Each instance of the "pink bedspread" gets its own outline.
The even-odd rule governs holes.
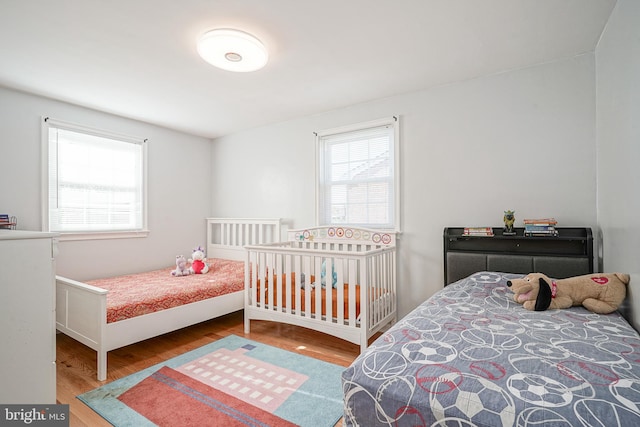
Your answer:
[[[172,276],[171,272],[175,267],[166,268],[149,272],[88,281],[88,284],[108,290],[107,299],[107,323],[114,322],[210,298],[244,289],[244,262],[221,259],[207,259],[210,269],[208,273],[177,277]]]

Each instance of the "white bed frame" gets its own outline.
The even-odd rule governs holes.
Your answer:
[[[243,290],[209,299],[115,322],[107,323],[107,290],[56,275],[56,329],[97,351],[97,377],[101,382],[107,379],[107,352],[131,344],[239,310],[243,308]],[[280,240],[280,219],[241,219],[207,218],[207,257],[241,260],[246,259],[244,246],[248,244],[260,244]]]
[[[388,324],[395,322],[397,314],[396,295],[396,237],[394,233],[358,228],[322,226],[303,230],[289,230],[286,242],[246,246],[245,281],[245,333],[250,333],[250,320],[265,320],[293,324],[329,334],[359,345],[362,351],[367,348],[369,338]],[[360,284],[360,316],[356,316],[356,305],[350,303],[348,312],[344,312],[345,289],[337,285],[337,313],[333,312],[330,300],[325,301],[326,306],[322,307],[321,286],[315,286],[311,291],[316,293],[315,313],[322,313],[324,309],[325,316],[312,313],[310,292],[305,292],[305,310],[291,310],[292,303],[301,308],[301,277],[304,273],[305,283],[313,274],[319,283],[323,260],[325,264],[327,289],[331,286],[334,271],[339,284],[348,283],[348,297],[350,302],[356,300],[356,284]],[[283,274],[295,272],[295,298],[292,302],[292,293],[288,286],[286,293],[281,292],[274,298],[274,286],[282,290]],[[258,295],[259,284],[269,284],[261,287]],[[304,291],[310,290],[307,282]]]

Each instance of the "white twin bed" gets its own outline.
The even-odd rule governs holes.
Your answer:
[[[56,328],[61,332],[97,351],[97,378],[102,381],[107,378],[107,352],[118,348],[239,310],[244,308],[243,275],[245,254],[244,245],[259,244],[280,240],[280,219],[231,219],[209,218],[207,222],[207,241],[206,254],[210,262],[224,264],[225,278],[238,276],[240,284],[234,288],[228,284],[220,283],[226,292],[209,298],[143,314],[137,313],[113,318],[113,311],[118,309],[110,306],[109,290],[56,275]],[[172,277],[170,272],[174,267],[154,272],[157,277],[161,276],[180,284],[195,280],[216,282],[216,268],[207,274],[181,277]],[[115,279],[143,287],[147,272]],[[171,296],[170,300],[181,301],[181,296]],[[237,260],[236,265],[222,260]],[[166,303],[166,298],[161,304],[172,305]],[[121,307],[120,312],[128,311]],[[168,290],[173,285],[166,285]],[[138,308],[144,304],[137,303]]]

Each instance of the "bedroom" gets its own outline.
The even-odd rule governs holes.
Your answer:
[[[61,243],[58,270],[79,279],[163,266],[178,252],[201,242],[205,216],[285,217],[291,227],[303,227],[314,223],[314,131],[398,114],[402,121],[402,232],[398,252],[399,315],[403,315],[442,286],[442,229],[450,225],[500,225],[504,209],[514,209],[518,219],[553,215],[565,226],[592,226],[602,238],[599,253],[603,269],[634,272],[640,249],[635,220],[640,214],[640,173],[635,166],[639,155],[638,128],[631,122],[638,108],[638,6],[632,1],[604,2],[613,12],[602,21],[603,36],[590,39],[590,48],[547,61],[457,81],[265,125],[211,139],[50,99],[49,93],[33,95],[7,87],[0,89],[0,123],[4,133],[0,163],[0,191],[3,208],[17,216],[23,229],[40,230],[40,117],[45,115],[144,136],[154,145],[150,153],[150,236],[145,239]],[[0,84],[10,86],[11,80],[3,75]],[[182,103],[161,97],[161,103]],[[527,160],[539,152],[540,159]]]

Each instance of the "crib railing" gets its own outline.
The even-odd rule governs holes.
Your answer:
[[[327,333],[361,345],[362,349],[366,348],[368,339],[396,317],[396,270],[395,247],[341,242],[293,241],[262,245],[246,246],[245,283],[245,331],[249,333],[250,319],[271,320],[294,324]]]

